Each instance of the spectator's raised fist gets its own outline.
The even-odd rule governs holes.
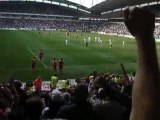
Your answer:
[[[154,30],[155,26],[155,15],[151,12],[149,10],[145,10],[141,8],[131,7],[130,8],[126,8],[124,11],[124,20],[125,24],[127,27],[129,31],[132,35],[136,37],[136,36],[143,37],[149,35],[153,35]]]

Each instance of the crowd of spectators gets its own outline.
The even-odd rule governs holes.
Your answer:
[[[156,39],[159,39],[160,37],[160,25],[156,25],[155,28],[154,34]]]
[[[61,29],[65,29],[71,31],[75,31],[79,30],[84,31],[92,31],[108,33],[112,34],[121,35],[131,35],[124,24],[122,23],[112,23],[92,21],[73,21],[55,20],[49,20],[31,19],[13,19],[3,18],[2,20],[1,18],[0,28],[10,28],[21,29],[19,28],[34,30],[45,30],[50,29],[50,30],[54,29],[58,30]],[[160,26],[158,25],[155,26],[155,30],[154,32],[155,38],[160,38]]]
[[[44,30],[49,29],[65,29],[71,31],[81,30],[82,31],[97,31],[99,27],[100,27],[102,23],[100,22],[84,21],[70,21],[58,20],[60,21],[56,20],[47,20],[31,19],[1,19],[0,28],[13,28],[20,29],[18,28],[35,29],[37,30],[38,29]]]
[[[99,31],[111,34],[122,35],[131,35],[124,23],[121,22],[117,23],[119,22],[112,22],[110,23],[103,23],[99,29]],[[160,27],[159,23],[155,25],[155,29],[154,34],[155,38],[158,39],[160,38]]]
[[[112,23],[101,21],[103,22],[97,21],[73,21],[55,20],[49,20],[31,19],[13,19],[3,18],[2,20],[1,18],[0,28],[12,28],[19,29],[24,28],[22,29],[39,30],[45,30],[50,29],[48,30],[54,29],[58,30],[61,29],[65,29],[71,31],[75,31],[79,30],[84,31],[91,31],[102,32],[114,34],[119,35],[131,35],[124,24],[125,23]],[[156,39],[160,38],[160,26],[156,24],[154,34]]]
[[[0,28],[13,28],[20,29],[18,28],[35,29],[39,29],[43,30],[48,29],[66,29],[72,31],[80,30],[85,31],[95,31],[108,33],[120,35],[131,35],[124,24],[125,23],[119,22],[96,22],[72,21],[55,20],[51,20],[31,19],[21,19],[11,18],[13,19],[7,18],[2,18],[4,19],[0,19]],[[0,8],[0,12],[22,13],[42,14],[59,15],[71,15],[76,16],[78,15],[83,16],[80,12],[76,11],[73,12],[72,10],[64,7],[62,9],[62,7],[50,4],[46,4],[37,2],[32,2],[26,1],[28,2],[18,1],[19,2],[13,1],[1,1]],[[155,38],[160,38],[160,34],[159,25],[156,25],[155,28],[155,33],[154,31]]]
[[[37,29],[43,29],[41,30],[50,29],[66,29],[72,31],[80,30],[87,31],[96,31],[114,34],[121,35],[131,35],[124,24],[125,23],[107,22],[109,23],[101,22],[80,22],[82,21],[77,22],[61,21],[41,20],[35,19],[37,20],[25,19],[9,19],[5,18],[7,19],[1,19],[0,28],[18,28]],[[22,1],[1,1],[0,8],[0,12],[22,13],[42,14],[57,15],[62,15],[79,16],[83,16],[85,13],[82,14],[80,11],[76,10],[68,9],[67,7],[57,6],[59,5],[46,4],[38,2]],[[155,38],[160,38],[160,34],[159,25],[156,25],[155,28],[155,33],[154,31]]]
[[[106,33],[111,33],[116,34],[120,35],[118,34],[126,35],[130,35],[130,34],[125,25],[123,24],[125,23],[118,23],[114,22],[113,24],[112,22],[107,24],[106,24],[99,30],[102,31]]]
[[[61,87],[58,87],[58,83],[54,82],[55,86],[52,84],[50,91],[42,91],[41,87],[42,81],[40,77],[33,81],[28,81],[23,89],[22,84],[19,80],[12,78],[7,82],[0,84],[0,120],[32,120],[49,119],[53,119],[58,118],[70,120],[128,120],[131,108],[131,92],[134,79],[134,75],[130,78],[123,75],[106,73],[104,74],[98,74],[97,70],[92,73],[84,78],[76,78],[76,84],[70,84],[67,80],[63,80]],[[35,90],[31,89],[34,85]]]

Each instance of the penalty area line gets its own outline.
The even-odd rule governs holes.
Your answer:
[[[36,55],[34,52],[29,49],[28,48],[29,53],[33,55],[41,64],[43,67],[47,69],[48,67],[42,62],[40,60]]]

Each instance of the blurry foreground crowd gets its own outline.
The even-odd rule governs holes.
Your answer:
[[[92,74],[87,77],[75,80],[75,84],[71,84],[66,80],[61,81],[59,86],[56,75],[51,77],[50,86],[51,90],[47,91],[42,90],[42,81],[40,77],[33,81],[27,81],[25,88],[22,89],[22,83],[19,81],[12,78],[7,82],[0,84],[0,120],[34,120],[49,119],[53,119],[57,118],[71,120],[128,120],[129,118],[131,107],[131,95],[132,87],[134,79],[134,74],[130,77],[124,74],[125,75],[112,74],[106,73],[102,75],[97,73],[95,70]],[[32,86],[36,89],[33,91]]]

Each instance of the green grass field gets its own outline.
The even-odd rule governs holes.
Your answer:
[[[13,74],[16,79],[24,81],[33,80],[39,75],[41,76],[43,80],[49,80],[53,73],[51,66],[51,61],[53,57],[58,59],[63,58],[64,60],[64,74],[58,74],[59,79],[81,77],[83,77],[90,74],[94,69],[101,73],[107,72],[116,73],[121,73],[120,63],[124,63],[125,66],[128,73],[135,71],[136,65],[137,48],[136,47],[135,40],[121,37],[101,35],[88,33],[83,33],[81,37],[81,33],[70,33],[69,39],[71,44],[67,46],[65,44],[65,32],[51,32],[51,35],[47,32],[41,32],[40,34],[36,31],[0,31],[0,52],[1,50],[0,57],[0,81],[8,80]],[[43,65],[39,61],[36,67],[36,71],[33,73],[31,69],[31,62],[34,53],[37,57],[40,49],[43,49],[44,53]],[[99,47],[97,43],[93,40],[95,36],[100,36],[103,41],[103,46]],[[91,36],[91,42],[88,47],[85,47],[83,38]],[[109,38],[111,38],[113,42],[113,46],[114,47],[110,48],[108,42]],[[157,48],[160,61],[160,43],[157,43]],[[125,38],[125,46],[122,46],[122,42]],[[79,35],[79,40],[76,41],[76,36]],[[47,68],[43,67],[47,65]]]

